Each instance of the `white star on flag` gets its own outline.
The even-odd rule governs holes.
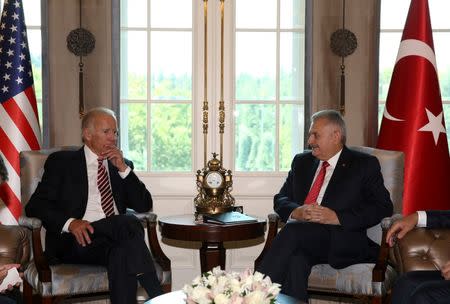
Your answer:
[[[446,130],[442,123],[442,120],[443,112],[442,112],[436,116],[434,116],[432,112],[431,112],[427,109],[425,109],[427,114],[428,119],[428,123],[418,130],[418,131],[422,131],[427,132],[425,131],[431,132],[433,133],[433,137],[435,142],[435,145],[437,145],[440,132],[446,134]]]

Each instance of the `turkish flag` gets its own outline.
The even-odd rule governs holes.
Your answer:
[[[403,211],[405,215],[419,210],[450,209],[450,162],[443,111],[438,79],[428,4],[427,0],[412,0],[408,14],[391,81],[377,145],[380,149],[403,151],[405,155],[405,171],[403,205]]]

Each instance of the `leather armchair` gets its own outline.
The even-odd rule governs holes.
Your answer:
[[[308,292],[312,295],[323,295],[335,297],[347,297],[360,298],[369,300],[373,303],[385,303],[387,300],[387,295],[397,277],[397,273],[396,269],[388,264],[390,250],[385,241],[386,233],[395,218],[385,218],[380,224],[368,229],[367,233],[369,237],[380,245],[381,249],[376,264],[367,263],[355,264],[342,269],[334,269],[328,264],[321,264],[313,266],[309,279],[308,286]],[[380,149],[359,146],[351,148],[360,151],[376,156],[380,162],[381,170],[384,180],[384,184],[390,193],[394,208],[394,213],[401,213],[402,207],[404,156],[402,152],[382,150]],[[265,246],[259,257],[255,261],[255,268],[262,259],[265,253],[270,248],[271,244],[279,229],[284,225],[276,214],[269,214],[269,228]]]
[[[28,230],[22,227],[16,226],[12,226],[0,225],[0,265],[16,263],[17,264],[21,264],[21,268],[26,267],[29,261],[31,248],[30,243],[30,234]]]
[[[19,221],[19,225],[28,228],[32,235],[32,259],[24,273],[24,297],[25,303],[32,303],[33,292],[40,299],[40,303],[53,303],[65,298],[82,295],[107,294],[108,290],[108,282],[106,268],[94,265],[64,264],[50,265],[43,253],[43,247],[45,243],[45,231],[40,220],[36,218],[27,218],[24,211]],[[25,151],[20,153],[21,181],[21,198],[23,211],[42,176],[46,159],[53,152],[63,149],[70,150],[79,149],[79,147],[65,147],[52,149],[35,151]],[[140,219],[143,225],[147,230],[149,248],[154,260],[156,271],[162,287],[165,292],[171,292],[171,270],[170,261],[163,252],[159,244],[156,232],[156,215],[151,212],[147,213],[133,213]],[[142,288],[138,288],[138,300],[144,300],[148,297]]]
[[[427,270],[439,270],[446,262],[450,261],[450,229],[439,229],[415,228],[409,232],[401,239],[397,241],[392,250],[391,255],[391,259],[396,266],[400,274],[410,271]]]

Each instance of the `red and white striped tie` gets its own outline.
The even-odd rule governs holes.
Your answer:
[[[304,204],[312,204],[316,202],[320,191],[322,186],[323,185],[326,172],[326,168],[329,166],[329,162],[324,161],[320,170],[304,202]]]
[[[101,197],[101,205],[104,212],[107,217],[114,215],[114,199],[113,197],[109,179],[105,166],[103,164],[103,160],[98,159],[98,172],[97,183],[98,187]]]

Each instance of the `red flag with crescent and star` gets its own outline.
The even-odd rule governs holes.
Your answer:
[[[382,149],[402,151],[405,153],[405,165],[403,207],[404,215],[420,210],[439,210],[450,209],[450,162],[442,101],[440,93],[428,3],[428,0],[412,0],[409,10],[398,53],[386,101],[386,106],[381,125],[377,146]]]

